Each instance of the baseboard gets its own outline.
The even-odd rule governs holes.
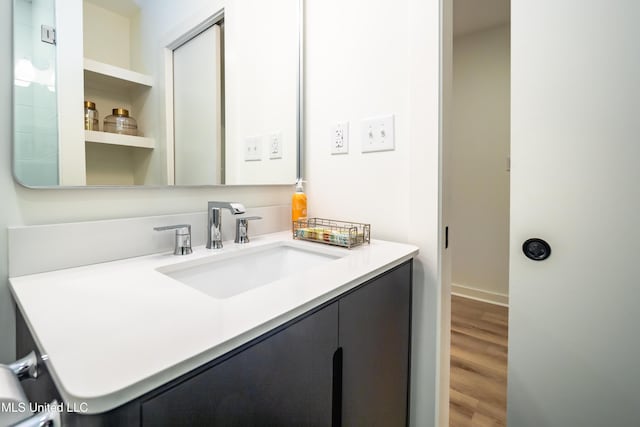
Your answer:
[[[460,285],[453,283],[451,285],[451,294],[462,297],[507,307],[509,306],[509,298],[507,294],[503,294]]]

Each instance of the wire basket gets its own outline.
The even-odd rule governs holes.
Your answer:
[[[370,244],[370,224],[357,223],[326,219],[322,218],[304,218],[293,221],[293,239],[304,240],[349,248],[351,248],[365,243]]]

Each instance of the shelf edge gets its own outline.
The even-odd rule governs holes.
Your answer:
[[[153,80],[152,76],[140,73],[124,68],[104,63],[87,58],[84,58],[84,70],[101,75],[123,81],[149,87],[153,86]]]
[[[85,142],[90,142],[104,144],[116,145],[141,148],[154,149],[155,147],[155,141],[153,138],[118,134],[106,132],[85,130]]]

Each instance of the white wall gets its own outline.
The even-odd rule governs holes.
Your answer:
[[[281,183],[293,183],[296,178],[296,159],[297,123],[296,119],[297,97],[299,11],[298,0],[235,0],[225,2],[225,74],[226,182],[234,184],[249,184],[258,182]],[[248,138],[259,137],[263,146],[262,161],[244,161],[244,141]],[[269,134],[279,134],[283,145],[282,158],[269,159]]]
[[[69,190],[31,190],[14,183],[11,172],[11,147],[13,139],[11,117],[12,104],[11,91],[12,63],[11,51],[12,37],[12,11],[11,2],[0,2],[0,82],[6,82],[0,86],[0,180],[0,278],[0,363],[10,362],[15,357],[14,319],[13,304],[7,288],[7,226],[56,223],[88,220],[178,213],[205,210],[207,200],[229,200],[242,202],[249,206],[264,206],[290,203],[293,186],[169,189],[91,189]]]
[[[509,227],[509,173],[506,168],[510,147],[510,29],[508,24],[456,37],[453,43],[453,131],[451,140],[452,154],[452,210],[453,220],[450,231],[450,241],[453,252],[453,280],[455,292],[504,303],[508,295]]]
[[[142,150],[144,149],[123,146],[111,145],[88,142],[85,145],[85,150],[87,174],[87,185],[136,185],[135,176],[135,169],[137,165],[133,157],[134,150]]]
[[[130,29],[132,25],[130,18],[123,16],[101,7],[87,1],[83,1],[83,47],[84,57],[112,65],[129,69],[131,66],[131,33]]]
[[[415,426],[435,426],[439,359],[440,296],[439,279],[439,151],[438,147],[439,51],[439,1],[404,0],[391,2],[381,0],[321,1],[306,1],[305,23],[306,171],[309,215],[372,223],[372,237],[414,243],[420,246],[420,254],[414,265],[414,303],[411,420]],[[395,151],[364,154],[360,152],[360,120],[382,114],[395,114]],[[343,121],[350,121],[350,154],[331,156],[329,149],[331,125]]]

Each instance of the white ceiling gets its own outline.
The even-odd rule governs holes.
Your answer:
[[[496,26],[502,24],[510,22],[510,0],[453,0],[453,10],[454,36],[462,35]]]
[[[134,14],[138,9],[138,1],[134,0],[83,0],[93,4],[102,8],[124,16],[129,16]]]

